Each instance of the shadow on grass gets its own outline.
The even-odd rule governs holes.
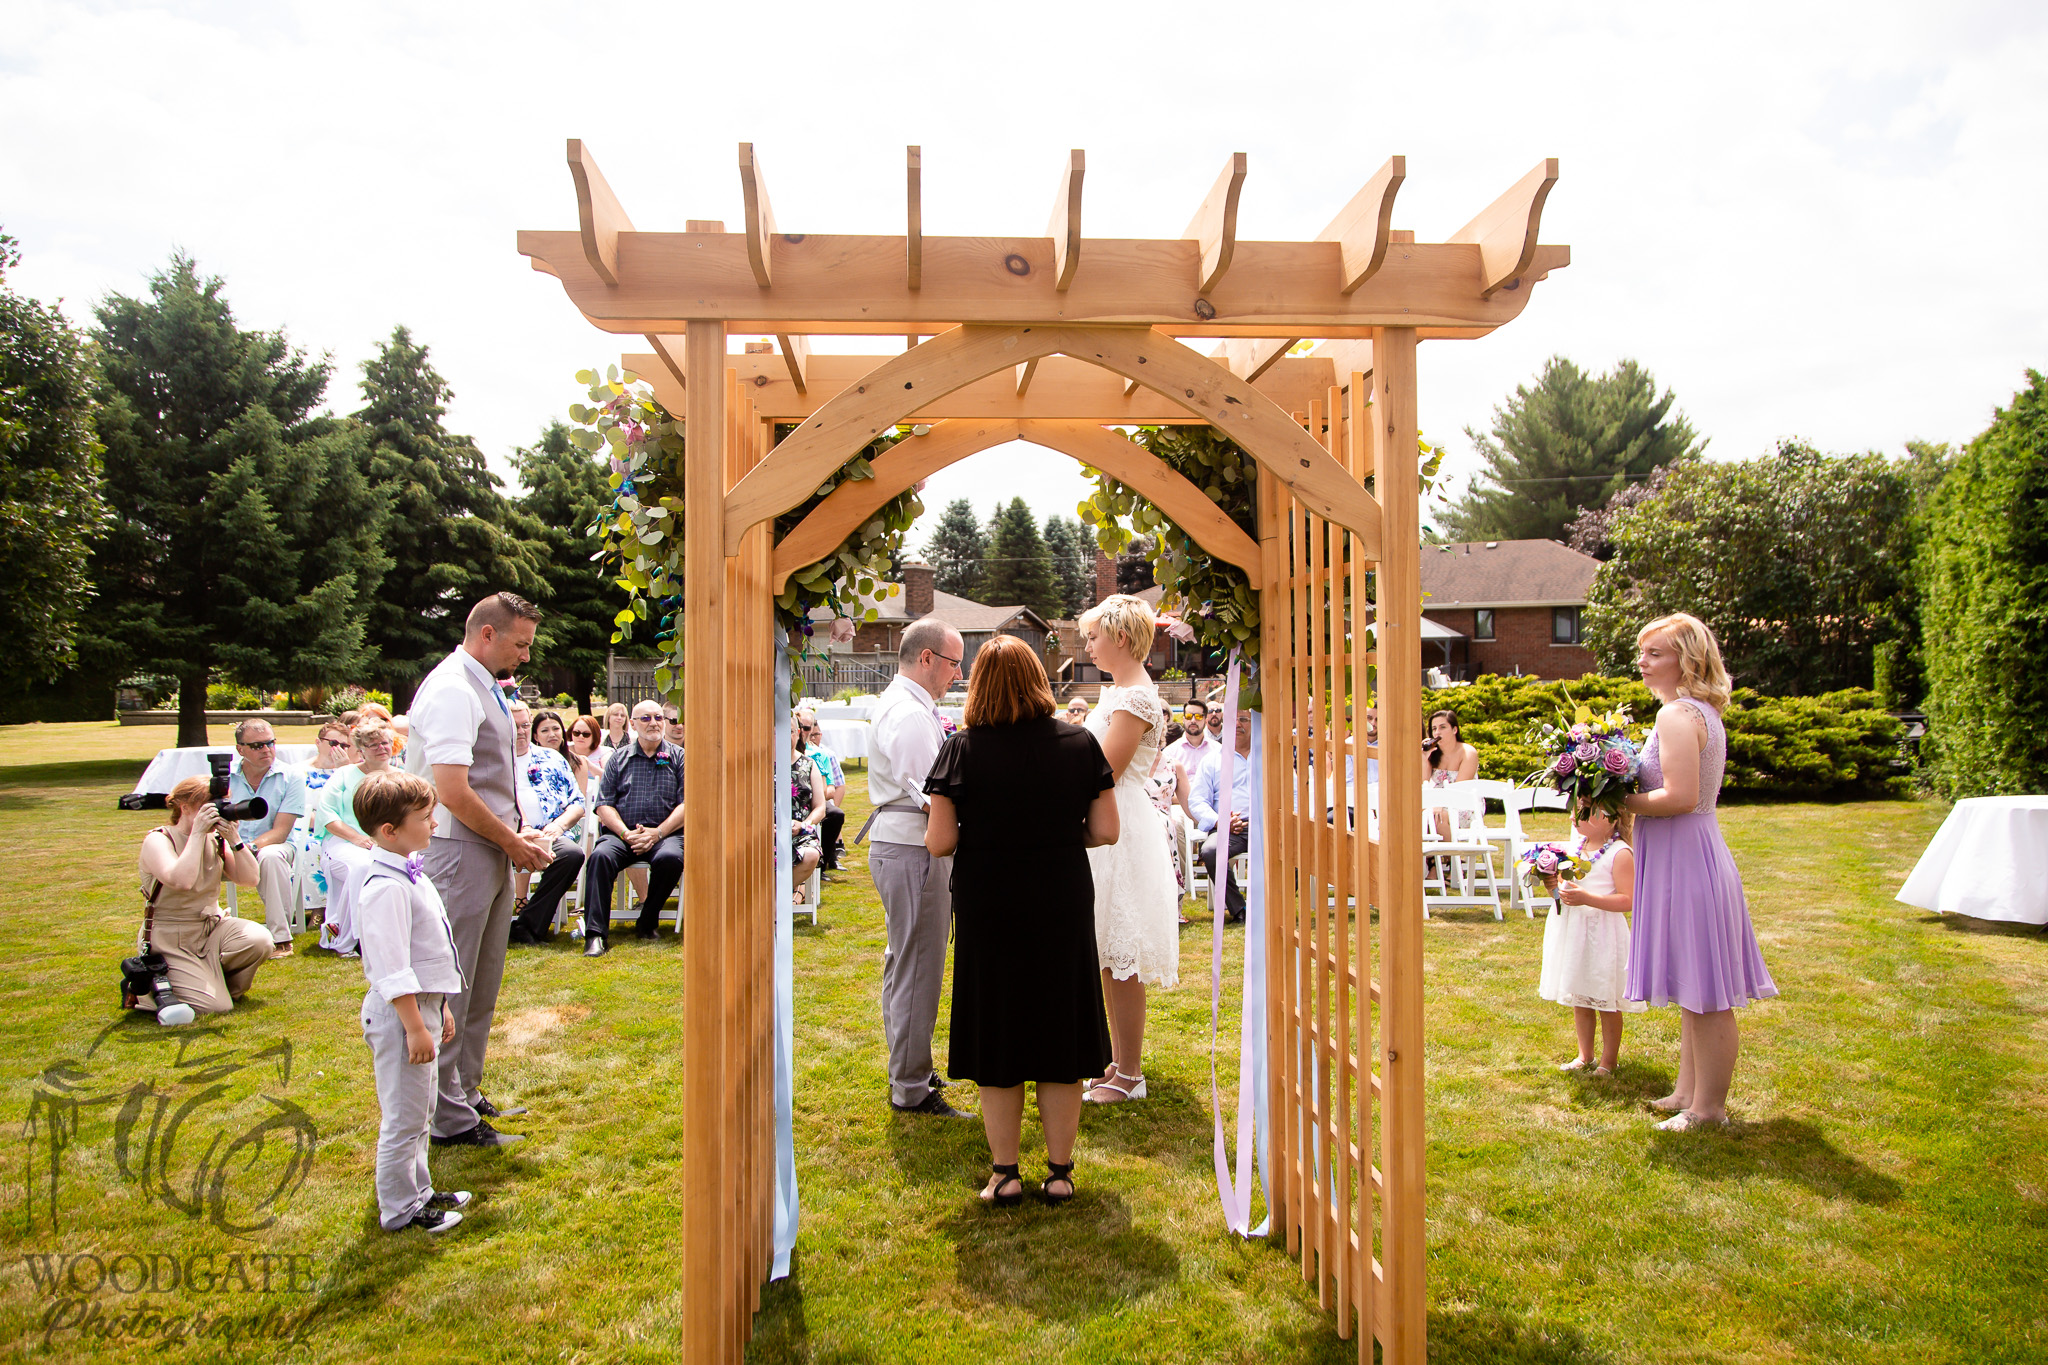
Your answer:
[[[2048,942],[2048,926],[2008,921],[1982,919],[1965,915],[1929,913],[1916,920],[1918,924],[1940,927],[1954,933],[1998,937],[2026,937]]]
[[[1208,1140],[1212,1131],[1206,1080],[1199,1092],[1187,1082],[1156,1069],[1147,1078],[1147,1097],[1144,1101],[1082,1106],[1081,1134],[1091,1148],[1102,1153],[1132,1156],[1174,1165],[1210,1168],[1213,1160]]]
[[[1825,1197],[1844,1198],[1867,1204],[1891,1204],[1904,1192],[1900,1182],[1872,1170],[1834,1146],[1814,1124],[1789,1118],[1774,1118],[1761,1123],[1740,1123],[1725,1132],[1709,1130],[1683,1134],[1651,1133],[1650,1163],[1702,1180],[1774,1179],[1797,1183]]]
[[[1614,1076],[1598,1077],[1589,1071],[1562,1073],[1571,1102],[1575,1107],[1634,1111],[1641,1104],[1671,1093],[1675,1083],[1675,1074],[1663,1066],[1625,1057],[1618,1063]]]
[[[0,788],[27,787],[83,787],[118,784],[124,790],[130,789],[146,767],[146,762],[133,759],[110,759],[0,767]],[[151,812],[137,812],[138,817],[146,818]]]
[[[1610,1355],[1593,1347],[1578,1328],[1557,1321],[1531,1320],[1491,1311],[1457,1312],[1437,1310],[1427,1314],[1428,1355],[1433,1365],[1455,1365],[1460,1362],[1489,1365],[1594,1365],[1611,1360]]]
[[[982,1125],[976,1116],[952,1119],[891,1111],[886,1119],[891,1159],[907,1180],[914,1184],[962,1185],[977,1189],[986,1178],[988,1148]],[[1026,1148],[1035,1135],[1031,1112],[1028,1108],[1025,1129]],[[961,1092],[956,1088],[951,1093],[957,1098]]]
[[[800,1247],[791,1253],[789,1277],[763,1285],[760,1310],[753,1319],[753,1332],[743,1358],[752,1365],[869,1365],[876,1357],[866,1349],[827,1348],[823,1354],[814,1354],[809,1332],[802,1281],[802,1252]]]
[[[1087,1318],[1149,1294],[1177,1278],[1180,1266],[1177,1252],[1157,1235],[1135,1228],[1130,1211],[1120,1194],[1091,1190],[1084,1184],[1072,1202],[1054,1208],[1039,1204],[1033,1180],[1025,1205],[1014,1209],[991,1209],[969,1194],[961,1211],[939,1223],[938,1230],[953,1242],[960,1287],[977,1299],[1006,1304],[1045,1320],[1071,1321]]]

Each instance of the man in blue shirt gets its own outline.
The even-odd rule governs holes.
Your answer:
[[[617,749],[608,763],[594,800],[594,811],[603,829],[589,858],[585,907],[586,957],[601,956],[607,951],[613,888],[618,873],[637,860],[649,863],[648,891],[639,911],[636,938],[654,938],[661,908],[676,887],[683,873],[684,750],[664,740],[667,722],[659,703],[645,699],[634,706],[631,719],[635,739]]]
[[[276,743],[273,728],[263,720],[243,720],[233,727],[237,757],[231,765],[227,800],[235,802],[261,796],[269,808],[265,817],[239,822],[236,849],[246,844],[258,859],[258,886],[266,924],[273,942],[273,959],[293,953],[289,916],[293,904],[296,849],[290,838],[293,825],[306,814],[307,804],[304,776],[295,768],[275,763]]]
[[[1251,742],[1251,714],[1242,708],[1237,714],[1231,792],[1231,817],[1229,831],[1218,831],[1223,750],[1220,744],[1202,761],[1195,777],[1188,804],[1199,828],[1208,833],[1199,855],[1213,881],[1218,875],[1219,850],[1227,849],[1220,860],[1224,863],[1226,919],[1230,922],[1242,921],[1246,912],[1243,891],[1228,870],[1229,860],[1248,850],[1250,826],[1258,789],[1255,759]]]

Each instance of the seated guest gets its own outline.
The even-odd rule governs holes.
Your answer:
[[[1433,712],[1428,721],[1429,737],[1424,741],[1427,754],[1426,783],[1433,788],[1476,779],[1480,760],[1475,747],[1463,742],[1457,712],[1445,709]],[[1447,812],[1439,810],[1433,813],[1439,839],[1451,838],[1450,818]]]
[[[1188,811],[1187,798],[1194,777],[1202,763],[1217,746],[1209,735],[1207,724],[1207,708],[1203,703],[1191,700],[1181,709],[1180,734],[1161,750],[1161,767],[1178,767],[1181,776],[1175,782],[1175,805],[1184,812]]]
[[[249,988],[257,969],[273,955],[269,935],[258,925],[227,914],[218,903],[223,874],[242,886],[258,885],[258,859],[235,830],[223,822],[209,797],[208,778],[193,776],[178,781],[165,800],[173,822],[146,834],[139,857],[140,888],[149,904],[144,932],[138,936],[139,950],[154,950],[164,958],[176,1005],[158,1011],[161,1024],[187,1023],[198,1013],[226,1013]],[[157,1001],[145,998],[136,1002],[140,1008],[157,1009]]]
[[[607,951],[613,886],[619,872],[629,864],[646,860],[652,868],[636,927],[636,937],[653,939],[658,926],[660,908],[674,891],[683,871],[684,752],[663,738],[667,722],[660,704],[650,699],[635,704],[631,716],[636,741],[618,750],[608,765],[597,794],[595,812],[602,828],[588,862],[590,882],[585,891],[586,957],[601,956]]]
[[[1209,700],[1206,705],[1210,741],[1220,745],[1222,741],[1222,733],[1224,713],[1223,703],[1219,700]]]
[[[816,766],[825,783],[826,812],[819,824],[821,839],[821,867],[828,872],[838,870],[841,851],[840,835],[845,819],[843,801],[845,790],[844,772],[836,756],[822,746],[822,725],[813,711],[799,710],[793,719],[793,726],[801,735],[805,752]]]
[[[820,825],[828,808],[824,776],[806,750],[802,725],[793,715],[790,775],[790,812],[794,874],[793,900],[797,904],[805,903],[804,886],[819,865],[821,857]]]
[[[295,897],[294,876],[297,866],[297,849],[292,840],[292,828],[307,812],[306,785],[297,768],[276,764],[276,740],[271,726],[263,720],[243,720],[233,727],[237,756],[230,768],[228,800],[233,803],[260,796],[269,806],[266,815],[239,823],[240,835],[256,855],[259,869],[257,883],[275,958],[288,956],[293,952],[290,922]]]
[[[540,876],[529,902],[524,890],[531,873],[516,873],[519,898],[508,941],[515,945],[543,943],[551,927],[561,898],[574,885],[584,863],[580,831],[587,806],[568,757],[562,723],[553,712],[540,712],[527,719],[524,703],[514,702],[510,708],[515,727],[515,772],[520,809],[527,828],[538,828],[553,848],[553,859]]]
[[[309,816],[294,825],[292,832],[296,862],[314,882],[324,899],[328,889],[321,863],[319,823],[310,816],[320,805],[320,794],[335,773],[358,761],[350,730],[337,719],[324,723],[319,729],[313,766],[303,770]]]
[[[1074,725],[1084,725],[1091,709],[1088,699],[1077,696],[1068,701],[1065,709],[1067,722]]]
[[[579,716],[569,724],[566,741],[566,754],[582,795],[587,799],[594,784],[600,779],[609,754],[602,744],[602,728],[600,722],[593,716]]]
[[[328,910],[321,929],[320,945],[345,957],[357,952],[359,933],[354,909],[376,844],[362,828],[352,807],[355,793],[367,776],[389,769],[395,751],[394,737],[387,723],[372,716],[360,722],[353,737],[364,758],[357,764],[337,770],[326,784],[310,822],[316,828],[318,855],[328,894]]]
[[[602,747],[607,750],[616,750],[625,746],[632,741],[628,706],[621,701],[608,704],[605,715]]]
[[[672,704],[663,707],[663,714],[665,721],[664,737],[668,743],[679,749],[683,748],[685,741],[685,730],[677,707]]]
[[[1231,859],[1247,851],[1257,789],[1256,762],[1251,741],[1251,714],[1240,708],[1236,718],[1236,738],[1231,787],[1231,817],[1228,831],[1217,830],[1221,800],[1222,748],[1216,746],[1204,760],[1194,780],[1188,806],[1199,828],[1208,834],[1199,853],[1213,883],[1216,876],[1224,876],[1226,921],[1239,922],[1246,916],[1244,896],[1228,866]]]

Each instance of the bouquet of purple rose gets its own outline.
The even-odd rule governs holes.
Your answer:
[[[1641,760],[1638,748],[1627,732],[1632,718],[1625,707],[1597,717],[1582,703],[1566,724],[1541,724],[1528,738],[1545,754],[1544,766],[1523,780],[1530,785],[1544,782],[1571,799],[1574,811],[1598,807],[1618,818],[1625,797],[1636,789]]]
[[[1591,869],[1592,864],[1584,857],[1557,843],[1538,843],[1524,850],[1516,859],[1522,864],[1521,875],[1533,891],[1539,881],[1548,884],[1552,878],[1561,877],[1570,880],[1582,879]]]

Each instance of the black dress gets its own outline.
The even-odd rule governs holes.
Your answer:
[[[1070,1083],[1100,1075],[1112,1059],[1095,944],[1093,885],[1084,843],[1087,810],[1097,796],[1116,782],[1095,738],[1084,729],[1049,718],[1012,725],[971,727],[943,744],[924,790],[953,800],[961,830],[952,871],[954,958],[948,1073],[994,1088],[1030,1082]]]

